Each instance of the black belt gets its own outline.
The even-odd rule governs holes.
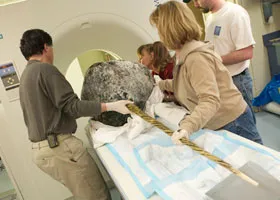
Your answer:
[[[240,73],[236,75],[235,75],[231,77],[236,77],[240,75],[245,75],[246,73],[247,68]]]
[[[64,135],[73,134],[71,133],[51,133],[57,136]],[[31,140],[29,140],[33,143],[41,142],[45,140],[47,140],[47,136],[46,138],[39,141]]]

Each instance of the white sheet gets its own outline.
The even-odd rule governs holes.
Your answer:
[[[179,122],[183,119],[185,115],[189,114],[189,111],[182,107],[174,104],[175,103],[159,103],[154,106],[155,112],[158,117],[157,119],[161,122],[165,124],[167,126],[172,130],[177,130],[179,127]]]
[[[126,124],[126,127],[114,129],[111,133],[106,136],[108,141],[110,141],[110,137],[114,137],[113,142],[107,145],[115,157],[130,174],[146,198],[150,197],[155,191],[164,199],[210,199],[204,194],[231,173],[229,171],[197,154],[185,146],[176,146],[172,144],[170,137],[165,134],[156,128],[137,128],[132,131],[127,127],[134,127]],[[201,147],[219,157],[229,162],[235,167],[239,167],[250,160],[260,165],[272,175],[280,180],[280,166],[279,158],[275,158],[269,153],[255,146],[228,138],[226,133],[222,131],[218,132],[202,130],[191,136],[192,140]],[[98,131],[102,130],[104,135],[112,129],[108,126],[99,126]],[[159,110],[170,112],[173,108],[169,106],[168,108]],[[180,120],[181,116],[174,114],[177,120]],[[177,123],[174,119],[169,124]],[[121,133],[117,133],[116,129],[119,129]],[[142,124],[141,119],[137,124]],[[93,133],[93,139],[97,135]],[[129,138],[130,133],[134,136]],[[165,117],[169,115],[165,113]],[[177,125],[173,124],[174,128]]]
[[[275,102],[271,102],[263,106],[263,109],[270,112],[280,115],[280,104],[279,104]]]
[[[154,188],[163,199],[193,199],[195,200],[210,199],[204,195],[218,183],[231,174],[231,172],[214,163],[192,151],[191,149],[185,146],[175,146],[168,142],[164,136],[159,136],[162,138],[158,138],[141,145],[140,147],[136,147],[136,155],[141,165],[153,180],[154,182]],[[203,147],[211,153],[231,163],[234,167],[238,168],[250,161],[254,162],[262,167],[266,170],[273,176],[279,179],[280,165],[279,158],[278,160],[269,153],[257,148],[249,146],[225,137],[224,132],[205,131],[199,132],[198,137],[193,137],[194,142],[201,139],[202,136],[204,141]]]
[[[146,103],[145,108],[145,112],[150,116],[154,118],[155,116],[155,106],[159,104],[163,101],[164,95],[162,91],[160,90],[159,86],[155,86],[153,89],[153,90],[149,98]]]
[[[130,140],[134,139],[136,137],[142,133],[152,128],[152,125],[141,119],[139,116],[132,114],[132,118],[128,118],[128,122],[124,125],[120,127],[115,127],[107,125],[106,125],[100,122],[91,120],[90,122],[91,124],[91,128],[95,130],[92,134],[93,144],[94,144],[94,148],[97,148],[107,143],[112,143],[121,135],[125,134],[125,137]]]

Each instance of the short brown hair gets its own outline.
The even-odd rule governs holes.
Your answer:
[[[168,1],[168,2],[161,4],[154,10],[150,16],[150,23],[156,26],[158,30],[161,41],[170,49],[174,50],[179,49],[187,42],[194,40],[200,40],[201,34],[202,34],[202,30],[200,26],[197,22],[192,12],[186,4],[180,2],[174,1]]]
[[[138,57],[140,55],[141,56],[142,55],[142,51],[145,50],[149,53],[153,52],[152,51],[152,46],[154,45],[150,44],[146,44],[139,46],[137,50]]]

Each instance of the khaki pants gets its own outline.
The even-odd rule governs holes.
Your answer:
[[[109,191],[106,186],[101,174],[91,156],[83,146],[83,144],[81,140],[70,134],[64,135],[58,135],[59,146],[54,148],[49,148],[48,144],[46,140],[36,143],[32,143],[33,161],[39,168],[56,180],[63,184],[71,191],[74,196],[76,200],[109,200],[111,199]]]

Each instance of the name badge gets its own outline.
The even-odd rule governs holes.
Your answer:
[[[221,26],[215,26],[214,35],[219,36],[221,31]]]

